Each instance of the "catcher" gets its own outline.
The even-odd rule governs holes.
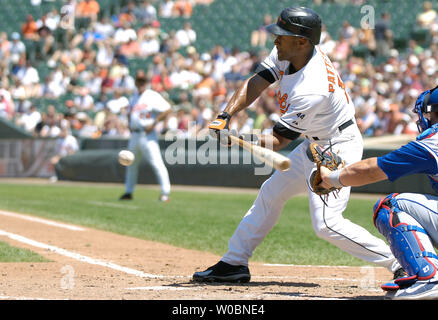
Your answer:
[[[379,231],[387,240],[392,251],[402,266],[407,271],[407,276],[383,285],[382,289],[388,291],[387,297],[391,299],[438,299],[438,258],[434,249],[438,243],[438,196],[412,193],[393,193],[383,199],[378,200],[373,209],[373,221]],[[362,160],[337,170],[335,165],[329,163],[340,162],[329,154],[325,154],[323,162],[330,164],[325,167],[322,163],[319,170],[320,179],[315,179],[315,191],[321,194],[327,194],[334,190],[350,186],[360,186],[388,179],[394,181],[406,175],[422,173],[428,175],[434,191],[438,193],[438,87],[421,93],[416,102],[414,111],[418,116],[417,124],[420,135],[413,141],[386,155]]]

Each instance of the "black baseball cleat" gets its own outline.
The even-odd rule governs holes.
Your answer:
[[[394,273],[394,275],[393,280],[398,279],[404,277],[408,276],[407,275],[406,271],[402,268],[397,269]]]
[[[218,282],[241,283],[245,283],[249,282],[251,278],[249,268],[246,266],[234,266],[229,264],[222,261],[219,261],[218,263],[210,267],[206,270],[201,272],[195,272],[193,275],[193,281],[200,282]]]
[[[387,292],[397,291],[400,287],[396,282],[397,279],[400,279],[408,276],[407,275],[406,271],[402,268],[400,268],[396,270],[393,275],[393,279],[390,281],[381,285],[381,289]]]
[[[119,199],[120,200],[131,200],[133,199],[132,194],[128,193],[126,193],[122,195]]]

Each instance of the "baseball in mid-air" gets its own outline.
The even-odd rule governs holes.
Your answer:
[[[134,161],[135,160],[135,156],[131,151],[127,150],[121,150],[118,155],[118,161],[121,165],[126,166],[127,166],[131,165]]]

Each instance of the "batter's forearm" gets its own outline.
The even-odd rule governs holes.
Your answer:
[[[270,84],[270,83],[258,75],[255,75],[245,81],[235,92],[224,110],[225,113],[226,111],[230,116],[246,108],[254,102],[260,95]]]
[[[339,180],[343,186],[360,186],[384,180],[388,179],[387,178],[386,174],[381,170],[377,163],[377,157],[366,159],[350,165],[346,167],[340,172]]]

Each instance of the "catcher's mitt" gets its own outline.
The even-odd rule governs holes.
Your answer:
[[[333,171],[337,169],[345,164],[341,157],[336,154],[332,152],[331,147],[325,149],[321,146],[316,143],[311,143],[307,150],[307,155],[311,161],[317,163],[317,169],[311,174],[310,181],[310,185],[313,192],[319,195],[327,195],[334,191],[338,192],[341,188],[331,187],[333,188],[327,189],[323,188],[318,185],[322,182],[320,171],[320,167],[324,166]]]

